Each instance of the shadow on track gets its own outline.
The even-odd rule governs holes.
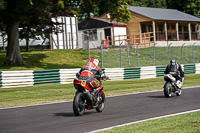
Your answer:
[[[153,98],[167,98],[164,96],[148,96],[146,97]]]
[[[78,117],[73,114],[75,113],[54,113],[55,116],[59,116],[68,117]],[[84,115],[89,115],[95,113],[93,112],[84,112],[83,116]]]

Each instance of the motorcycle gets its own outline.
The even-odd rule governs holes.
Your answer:
[[[184,78],[182,78],[182,81],[178,80],[175,79],[177,78],[174,78],[171,74],[167,74],[165,75],[164,76],[164,82],[165,80],[164,89],[164,93],[165,97],[172,97],[173,94],[177,94],[175,95],[180,96],[182,93],[182,88],[181,90]]]
[[[82,116],[84,113],[86,108],[87,109],[96,109],[97,112],[102,112],[104,110],[105,104],[105,95],[103,90],[101,89],[96,96],[97,100],[96,98],[95,102],[91,93],[94,91],[87,83],[86,80],[74,79],[74,86],[77,91],[74,98],[73,103],[73,111],[76,116]],[[106,76],[103,76],[99,78],[100,83],[102,79],[106,81],[107,80],[110,78]]]

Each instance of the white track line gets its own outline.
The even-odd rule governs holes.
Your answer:
[[[40,106],[47,105],[56,104],[63,103],[72,102],[72,100],[70,101],[56,102],[51,103],[39,104],[30,105],[22,106],[10,107],[4,108],[0,108],[0,110],[11,109],[20,108],[29,107]],[[132,93],[118,95],[108,96],[105,97],[115,97],[122,96],[133,95],[140,94],[149,93],[162,91],[164,90],[157,90],[153,91],[144,92]],[[200,86],[196,86],[198,87],[188,87],[182,89],[198,88],[200,87]]]
[[[123,124],[110,127],[105,128],[92,131],[86,133],[94,133],[102,131],[109,130],[115,127],[121,127],[133,124],[147,121],[152,120],[153,120],[166,117],[179,115],[189,113],[200,111],[200,109],[195,109],[197,110],[194,110],[183,112],[173,114],[161,116],[147,119],[142,120],[133,122],[131,122]]]

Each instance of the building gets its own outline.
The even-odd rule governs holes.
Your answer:
[[[127,31],[126,30],[126,24],[121,23],[114,21],[111,22],[109,18],[109,16],[107,16],[108,18],[91,17],[91,18],[84,20],[78,24],[79,35],[78,36],[79,40],[79,44],[83,44],[81,45],[82,46],[78,45],[84,49],[88,49],[88,43],[90,48],[95,48],[100,47],[102,41],[106,39],[111,41],[106,42],[106,45],[111,45],[113,44],[112,39],[111,37],[116,36],[115,40],[116,39],[120,39],[118,36],[126,36]],[[118,42],[114,44],[119,46],[119,42]],[[121,40],[125,38],[126,37],[121,37]]]
[[[167,44],[167,45],[172,42],[177,44],[178,45],[182,44],[186,42],[192,44],[200,40],[200,33],[199,35],[200,27],[200,18],[194,16],[177,10],[175,9],[165,9],[157,8],[145,7],[131,6],[127,9],[130,9],[132,20],[125,25],[126,29],[126,34],[122,33],[116,35],[111,32],[111,37],[105,37],[102,39],[109,39],[112,43],[113,41],[112,45],[119,44],[124,38],[130,44],[136,44],[140,42],[142,44],[146,44],[146,43],[154,45],[155,41],[158,45],[163,45]],[[88,22],[87,24],[91,26],[89,27],[88,26],[80,28],[79,31],[85,31],[91,29],[90,27],[92,27],[93,23]],[[97,19],[109,19],[109,15],[105,13],[98,18],[94,18]],[[97,30],[101,28],[97,27],[98,26],[92,28],[93,30]],[[116,36],[120,36],[117,39]],[[126,37],[123,36],[126,35]]]
[[[148,42],[147,38],[151,41],[159,43],[170,41],[198,41],[199,39],[200,22],[200,18],[191,15],[174,9],[165,9],[157,8],[143,7],[131,6],[127,9],[129,9],[131,13],[132,19],[127,25],[127,34],[138,34],[140,38],[140,42],[145,43],[143,42]],[[101,17],[105,17],[105,14],[104,16]]]

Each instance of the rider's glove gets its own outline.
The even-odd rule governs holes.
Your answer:
[[[81,73],[76,73],[76,77],[79,78],[80,74]]]

